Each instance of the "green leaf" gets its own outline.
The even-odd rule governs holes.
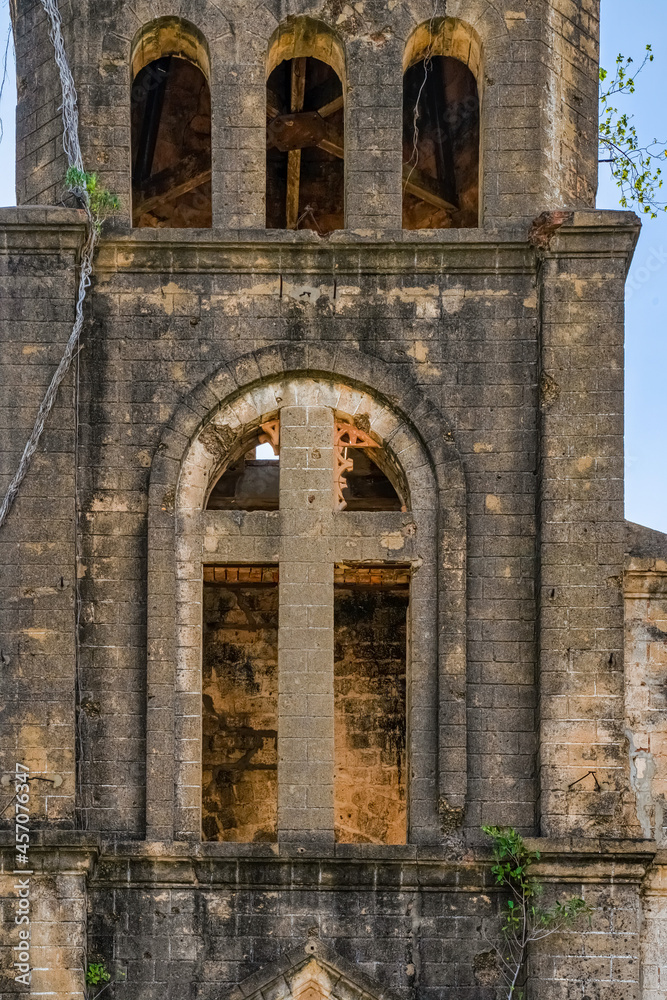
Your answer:
[[[599,139],[601,154],[600,158],[610,163],[610,170],[620,190],[619,202],[624,209],[631,205],[654,218],[658,210],[667,210],[667,204],[660,201],[658,193],[662,187],[661,172],[657,165],[667,154],[667,142],[655,139],[646,145],[641,142],[631,116],[609,103],[612,95],[630,95],[636,92],[637,79],[647,64],[654,60],[651,45],[646,45],[644,59],[635,72],[629,76],[629,68],[633,63],[632,57],[625,58],[621,52],[617,57],[614,79],[610,79],[606,70],[601,67],[599,71],[600,89],[600,106]]]
[[[111,978],[110,974],[107,971],[103,962],[99,963],[89,963],[86,972],[86,983],[89,985],[99,985],[110,982]]]
[[[65,179],[68,189],[80,198],[86,201],[90,209],[95,227],[100,230],[102,222],[120,207],[120,199],[103,186],[100,182],[97,174],[82,171],[75,167],[71,167],[67,170]]]

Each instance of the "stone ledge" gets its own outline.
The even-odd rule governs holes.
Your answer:
[[[62,249],[79,250],[85,237],[86,227],[86,216],[83,210],[54,206],[20,206],[0,208],[0,252],[47,253]]]
[[[663,560],[656,560],[657,565],[650,565],[645,568],[637,567],[634,561],[631,568],[625,570],[623,578],[623,594],[626,599],[635,599],[644,600],[656,597],[667,597],[667,566]]]
[[[218,230],[195,231],[175,230],[134,230],[122,235],[115,233],[102,240],[96,261],[96,272],[151,273],[323,274],[331,287],[337,276],[351,274],[454,274],[458,273],[503,274],[534,274],[537,259],[524,234],[500,235],[472,229],[474,240],[453,239],[407,240],[402,233],[383,233],[370,240],[357,239],[354,233],[340,232],[335,239],[292,239],[303,235],[256,231],[234,232]]]
[[[641,229],[641,222],[635,213],[630,211],[602,210],[577,210],[572,213],[571,217],[555,230],[549,242],[549,248],[543,252],[546,258],[571,257],[590,257],[601,258],[626,257],[628,269],[632,259]]]
[[[118,226],[110,229],[99,250],[97,270],[134,272],[152,270],[252,273],[302,272],[327,274],[331,281],[338,274],[381,273],[483,273],[488,274],[535,273],[539,254],[529,241],[529,229],[524,223],[499,229],[340,231],[323,238],[311,231],[243,230],[202,230],[134,229]],[[640,231],[638,218],[631,212],[578,211],[555,233],[547,256],[621,257],[629,263]]]
[[[522,223],[497,229],[425,230],[342,230],[323,238],[312,231],[242,230],[135,229],[114,222],[108,224],[97,254],[96,271],[143,271],[264,273],[289,272],[335,274],[366,273],[535,273],[538,254],[528,241],[528,227]],[[78,248],[84,239],[86,219],[82,210],[56,206],[20,206],[0,209],[0,251],[46,252],[64,248]],[[555,232],[546,256],[632,257],[641,224],[633,212],[577,211]]]
[[[329,853],[320,849],[318,856],[304,856],[294,845],[288,850],[272,845],[201,844],[124,841],[94,843],[94,837],[72,833],[67,844],[64,830],[54,838],[33,838],[29,860],[35,873],[66,872],[91,875],[93,882],[106,885],[144,885],[205,886],[222,885],[275,887],[364,888],[379,886],[396,889],[427,887],[451,891],[493,890],[496,881],[490,872],[492,857],[488,849],[462,849],[458,857],[447,846],[419,847],[387,847],[371,845],[339,845]],[[657,856],[655,843],[648,841],[613,841],[533,838],[525,843],[542,854],[534,872],[546,882],[597,883],[641,883],[659,857],[667,861],[666,851]],[[3,830],[0,845],[3,872],[13,872],[13,834]]]

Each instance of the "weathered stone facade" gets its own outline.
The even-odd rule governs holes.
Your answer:
[[[208,0],[92,3],[62,4],[65,35],[80,99],[83,158],[122,199],[120,215],[107,225],[96,259],[84,341],[11,515],[0,532],[0,771],[13,775],[17,761],[30,769],[32,987],[14,982],[17,905],[12,801],[3,816],[0,994],[84,998],[86,963],[103,960],[117,981],[106,995],[129,1000],[300,997],[493,1000],[497,975],[489,954],[500,905],[481,824],[511,824],[538,846],[548,894],[582,893],[593,909],[591,920],[544,942],[531,954],[525,986],[530,1000],[667,1000],[667,857],[665,853],[667,540],[623,521],[623,285],[640,227],[633,213],[596,211],[598,0],[451,0],[435,9],[425,2],[219,3]],[[1,211],[0,490],[12,476],[73,320],[84,214],[63,204],[59,83],[40,2],[16,0],[19,208]],[[329,234],[265,229],[266,83],[271,45],[292,45],[302,15],[320,24],[345,96],[345,228]],[[131,228],[131,95],[135,52],[157,44],[157,19],[193,25],[192,49],[180,53],[207,74],[211,93],[212,229]],[[403,57],[433,18],[444,19],[438,56],[458,59],[474,72],[480,97],[480,227],[402,231]],[[208,502],[221,473],[253,448],[268,425],[280,452],[276,501],[245,510]],[[343,509],[341,427],[357,433],[395,505]]]

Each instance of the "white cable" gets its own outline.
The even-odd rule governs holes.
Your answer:
[[[4,523],[15,500],[37,448],[47,420],[55,402],[58,390],[68,371],[77,352],[84,319],[83,308],[87,290],[90,285],[95,248],[99,237],[96,222],[91,209],[87,190],[78,188],[73,191],[82,201],[88,220],[88,232],[81,256],[79,281],[74,324],[61,359],[42,402],[31,434],[26,445],[15,475],[10,484],[0,507],[0,529]],[[84,170],[79,138],[77,96],[73,78],[67,59],[62,32],[62,23],[57,0],[40,0],[50,22],[50,37],[53,45],[62,88],[63,144],[69,167],[74,167],[83,174]]]
[[[419,111],[419,104],[427,84],[428,74],[432,64],[434,41],[433,30],[438,11],[438,0],[434,0],[434,7],[429,22],[429,42],[423,59],[424,69],[424,76],[415,101],[413,116],[413,146],[412,153],[407,163],[412,165],[409,173],[403,184],[403,191],[407,191],[412,175],[418,165],[419,159],[419,128],[418,124],[420,116]]]

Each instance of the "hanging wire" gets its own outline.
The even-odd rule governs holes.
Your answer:
[[[72,191],[81,201],[87,217],[87,234],[81,256],[78,290],[74,323],[62,357],[40,406],[33,429],[23,452],[19,465],[0,506],[0,529],[4,523],[15,500],[37,448],[49,415],[54,405],[59,388],[67,374],[77,353],[84,320],[83,308],[87,290],[90,285],[95,250],[99,236],[99,231],[91,207],[87,188],[77,188]],[[62,31],[62,22],[57,0],[40,0],[50,23],[49,35],[53,45],[62,89],[63,146],[69,165],[84,175],[83,162],[79,138],[79,122],[76,90],[66,54]]]
[[[12,24],[10,19],[3,60],[3,73],[2,80],[0,84],[0,102],[2,101],[5,86],[8,76],[8,65],[10,45],[13,38]],[[0,116],[0,144],[4,138],[4,122]]]
[[[427,84],[428,75],[431,68],[435,41],[434,36],[434,25],[438,14],[439,0],[434,0],[434,7],[429,22],[429,41],[423,61],[424,67],[424,75],[415,102],[413,114],[413,147],[411,155],[407,162],[411,167],[403,186],[405,192],[414,171],[418,167],[419,151],[418,147],[419,139],[419,106],[422,95]]]

